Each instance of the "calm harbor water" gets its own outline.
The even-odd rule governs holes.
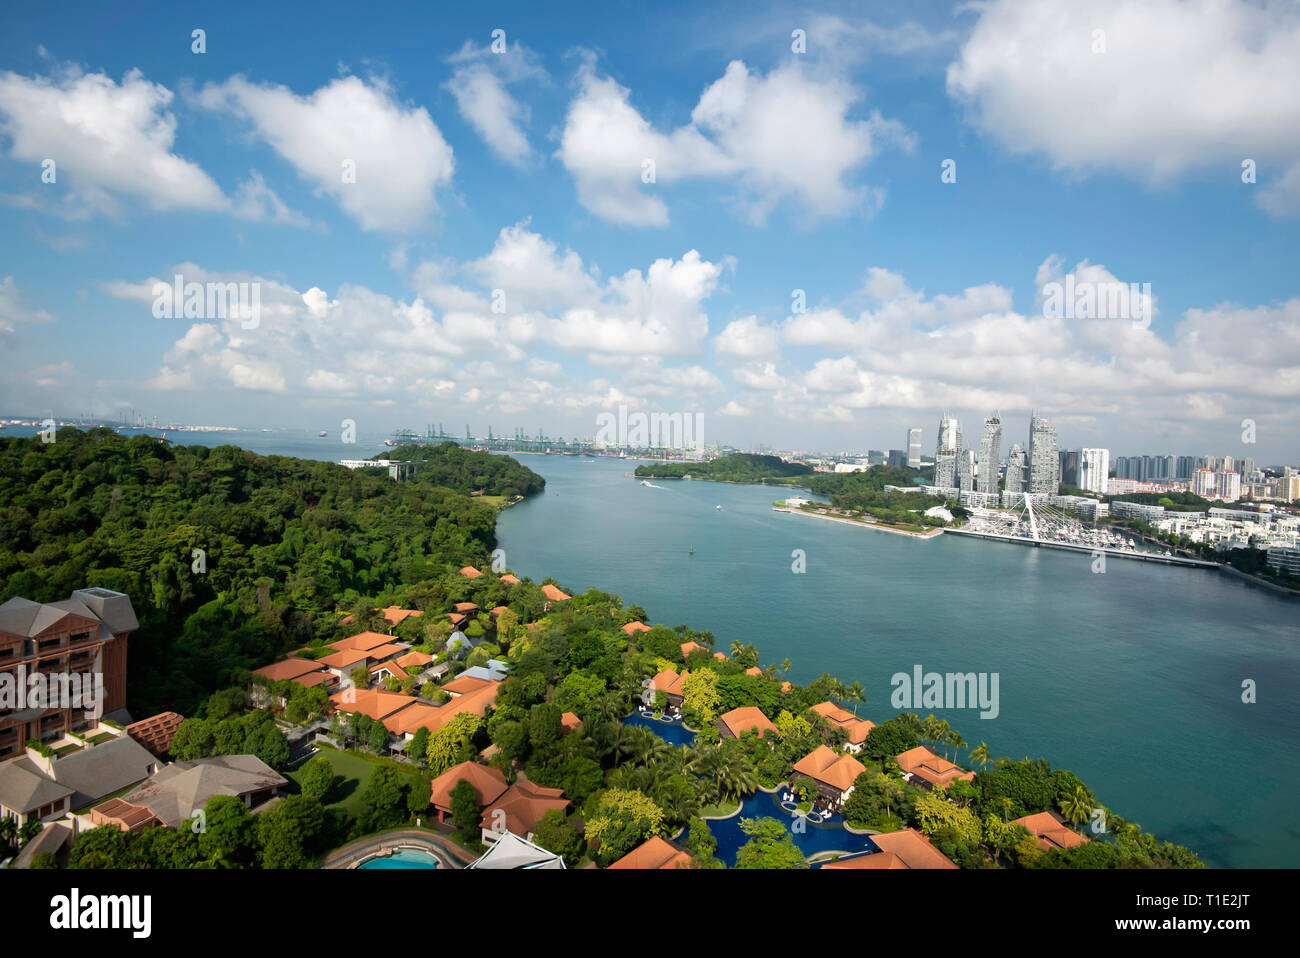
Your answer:
[[[805,683],[825,671],[864,685],[869,702],[858,711],[877,721],[893,716],[891,675],[912,670],[999,673],[1000,712],[984,721],[976,710],[933,710],[971,742],[987,741],[994,756],[1042,756],[1082,777],[1105,804],[1163,838],[1190,846],[1212,867],[1300,867],[1300,814],[1291,798],[1300,782],[1296,759],[1300,730],[1300,602],[1216,572],[1121,560],[1109,561],[1104,575],[1092,575],[1090,556],[948,536],[923,541],[770,510],[786,493],[776,488],[662,480],[652,489],[624,476],[635,462],[521,455],[516,458],[547,478],[546,492],[501,514],[497,533],[512,570],[539,579],[550,574],[571,589],[601,588],[647,608],[651,621],[711,630],[723,651],[735,640],[757,644],[763,663],[792,659],[791,679]],[[383,435],[360,434],[354,445],[303,430],[168,433],[177,444],[238,445],[256,452],[326,460],[366,458],[383,450]],[[1241,703],[1241,685],[1248,678],[1258,683],[1258,704]],[[792,572],[794,549],[806,553],[806,574]],[[8,426],[0,435],[30,435],[36,430]]]
[[[981,719],[977,710],[935,710],[972,744],[986,740],[994,756],[1041,756],[1078,774],[1108,806],[1160,837],[1190,846],[1212,867],[1295,867],[1300,864],[1300,814],[1292,798],[1299,784],[1295,745],[1300,738],[1300,602],[1216,572],[1122,560],[1110,560],[1103,575],[1092,574],[1090,556],[948,536],[922,541],[770,510],[783,491],[767,487],[661,480],[651,489],[627,477],[635,462],[521,455],[518,459],[547,478],[546,492],[501,514],[497,532],[511,569],[539,579],[550,574],[571,589],[602,588],[647,608],[651,621],[711,630],[721,650],[737,640],[756,643],[764,663],[792,659],[791,679],[805,683],[825,671],[866,687],[869,702],[858,711],[877,721],[893,716],[891,676],[920,664],[926,671],[999,673],[1000,711],[994,719]],[[1258,704],[1240,702],[1245,678],[1258,684]],[[806,552],[807,573],[792,573],[794,549]]]

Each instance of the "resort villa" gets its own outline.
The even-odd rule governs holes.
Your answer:
[[[1056,849],[1069,849],[1088,843],[1088,839],[1074,830],[1064,818],[1052,811],[1044,811],[1014,820],[1013,824],[1019,825],[1027,829],[1035,838],[1039,848],[1044,852]]]
[[[875,723],[861,718],[827,701],[812,706],[811,709],[832,725],[845,730],[848,736],[846,748],[853,753],[859,753],[870,731],[875,727]]]
[[[833,811],[838,809],[853,791],[856,778],[865,771],[865,767],[852,756],[836,754],[829,746],[822,745],[795,764],[791,778],[791,788],[795,779],[806,775],[817,783],[819,800]]]
[[[238,797],[249,810],[257,811],[267,802],[286,794],[288,781],[255,756],[244,754],[211,757],[193,761],[176,762],[159,770],[140,786],[120,798],[114,798],[90,810],[90,820],[95,825],[114,825],[126,832],[154,826],[180,827],[189,823],[211,798],[220,795]]]
[[[937,755],[924,746],[919,746],[897,755],[897,761],[904,774],[905,780],[923,787],[934,788],[945,788],[955,780],[972,781],[976,774],[972,771],[966,771]]]
[[[880,852],[829,863],[823,866],[823,870],[832,869],[958,869],[957,865],[931,844],[926,836],[911,828],[888,833],[874,834],[870,838]]]
[[[509,787],[503,774],[495,768],[468,761],[451,767],[431,782],[431,804],[437,813],[439,824],[445,823],[452,814],[451,796],[454,789],[461,780],[467,780],[474,789],[476,804],[480,811],[493,803],[505,793]]]
[[[715,724],[722,738],[739,738],[745,731],[755,731],[761,739],[768,734],[780,734],[777,728],[758,707],[746,706],[731,710],[721,715]]]
[[[572,803],[564,796],[563,789],[546,787],[530,782],[521,771],[515,783],[483,809],[480,825],[482,830],[482,840],[486,845],[496,841],[503,833],[510,832],[531,840],[537,824],[548,810],[554,809],[562,812]]]
[[[688,853],[676,845],[658,836],[654,836],[607,867],[611,869],[634,869],[657,870],[688,868],[692,867],[692,859]]]

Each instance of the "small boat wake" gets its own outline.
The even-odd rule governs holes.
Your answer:
[[[654,484],[646,480],[642,480],[640,484],[645,487],[656,489],[662,489],[667,488],[662,486]]]

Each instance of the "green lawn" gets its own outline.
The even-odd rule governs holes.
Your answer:
[[[417,774],[415,770],[407,766],[376,758],[366,758],[322,746],[317,754],[330,762],[335,774],[335,782],[327,798],[327,807],[339,808],[351,817],[358,818],[362,810],[362,796],[374,770],[379,764],[396,764],[400,772],[410,775]],[[286,775],[301,787],[301,777],[305,763]]]
[[[700,808],[699,813],[700,817],[704,818],[711,817],[724,817],[732,815],[740,808],[740,802],[725,802],[717,805],[704,806]]]

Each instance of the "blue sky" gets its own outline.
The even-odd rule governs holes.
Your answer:
[[[899,447],[907,425],[923,425],[927,452],[945,407],[974,435],[981,417],[999,409],[1011,441],[1025,441],[1031,407],[1058,421],[1063,446],[1104,445],[1115,453],[1248,454],[1265,463],[1298,461],[1295,397],[1300,391],[1300,297],[1294,268],[1300,209],[1300,15],[1293,4],[1167,0],[997,3],[981,5],[666,5],[502,5],[488,12],[341,5],[222,5],[207,12],[143,3],[7,9],[0,37],[0,348],[7,356],[0,414],[72,416],[134,408],[182,422],[333,428],[346,416],[370,432],[430,422],[592,436],[601,411],[702,412],[707,440],[829,450]],[[194,282],[257,281],[263,308],[255,330],[221,317],[155,318],[151,284],[180,274]],[[1070,272],[1078,283],[1150,284],[1153,318],[1046,316],[1041,290]],[[205,29],[206,53],[191,52],[193,29]],[[42,183],[42,160],[54,159],[57,181]],[[1256,423],[1254,446],[1242,444],[1243,419]],[[1256,182],[1242,182],[1242,160],[1255,160]],[[805,31],[806,52],[792,51],[792,30]],[[490,50],[496,29],[505,31],[505,53]],[[655,183],[643,182],[644,160],[655,160]],[[804,290],[806,312],[793,311],[793,290]],[[940,181],[951,158],[957,182]]]

